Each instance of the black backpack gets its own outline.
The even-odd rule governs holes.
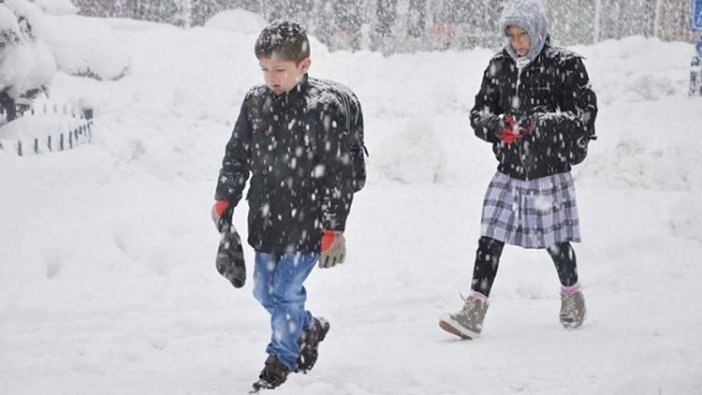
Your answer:
[[[319,83],[323,83],[326,88],[330,88],[337,96],[342,107],[346,122],[346,129],[350,134],[350,144],[343,149],[349,149],[348,153],[352,162],[352,175],[354,192],[358,192],[365,187],[366,177],[365,157],[369,156],[368,151],[364,143],[364,130],[363,117],[360,103],[353,92],[345,86],[334,82],[321,80],[315,80]],[[263,104],[264,96],[259,92],[251,97],[251,103],[247,110],[249,119],[253,119],[258,118],[260,109]]]
[[[593,135],[586,135],[571,141],[569,149],[570,161],[571,165],[576,165],[582,163],[585,159],[587,157],[589,141],[598,139],[596,135],[592,134]]]
[[[349,153],[352,163],[352,175],[354,188],[354,192],[358,192],[365,186],[366,178],[365,156],[368,156],[368,151],[364,143],[364,132],[363,117],[359,101],[354,94],[349,91],[348,92],[340,91],[340,96],[346,120],[347,129],[350,133]]]

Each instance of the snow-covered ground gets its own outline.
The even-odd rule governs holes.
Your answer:
[[[356,198],[347,229],[348,261],[341,268],[314,271],[307,283],[310,310],[331,320],[332,330],[310,375],[292,375],[276,394],[702,394],[702,294],[698,289],[702,275],[702,99],[686,96],[692,45],[636,37],[572,48],[584,55],[599,100],[598,135],[586,162],[575,170],[584,242],[575,246],[590,315],[582,330],[565,331],[558,322],[558,279],[546,252],[506,247],[482,338],[463,342],[438,329],[438,315],[461,307],[459,292],[467,292],[478,236],[482,196],[496,165],[489,146],[474,137],[467,116],[492,50],[406,54],[387,57],[372,52],[329,52],[314,40],[312,75],[341,81],[355,90],[364,105],[370,183]],[[94,143],[64,152],[25,157],[0,152],[0,394],[245,394],[262,368],[269,334],[267,316],[251,295],[251,280],[239,291],[218,275],[213,264],[218,237],[208,217],[220,160],[245,91],[262,80],[252,49],[256,35],[213,28],[177,29],[169,26],[126,20],[87,19],[70,15],[50,18],[50,30],[63,23],[93,39],[109,37],[130,60],[126,77],[111,82],[57,74],[51,89],[53,103],[94,107],[96,117]],[[235,222],[245,235],[246,206],[235,211]],[[114,70],[123,70],[123,57],[113,61]],[[252,263],[253,250],[246,248],[246,258]]]

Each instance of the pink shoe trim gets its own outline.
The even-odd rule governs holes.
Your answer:
[[[561,292],[569,294],[574,293],[580,290],[581,288],[579,281],[578,283],[574,284],[570,286],[561,286]]]
[[[470,296],[476,299],[478,299],[482,301],[487,301],[488,299],[488,297],[481,293],[476,291],[471,291],[471,292]]]

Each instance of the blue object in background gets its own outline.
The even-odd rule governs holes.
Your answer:
[[[702,0],[691,0],[691,28],[694,30],[702,30]]]

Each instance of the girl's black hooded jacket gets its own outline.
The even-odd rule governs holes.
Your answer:
[[[504,49],[493,57],[484,73],[480,90],[475,99],[475,103],[470,113],[471,125],[478,137],[493,144],[493,151],[499,163],[498,170],[514,178],[528,180],[570,171],[572,165],[582,160],[582,149],[595,134],[594,125],[597,112],[596,94],[591,89],[588,75],[580,56],[565,49],[552,47],[547,36],[542,50],[529,64],[520,70],[512,56]],[[518,121],[527,126],[529,120],[536,120],[536,127],[532,133],[525,134],[514,143],[508,144],[500,140],[498,136],[504,124],[502,120],[506,114],[513,114]]]

